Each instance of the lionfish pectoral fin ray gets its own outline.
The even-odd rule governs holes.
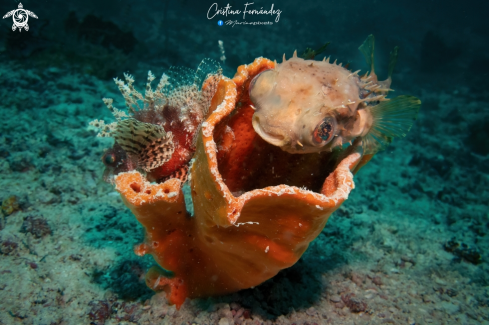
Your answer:
[[[200,105],[202,109],[202,114],[205,118],[208,112],[211,101],[217,91],[217,87],[219,83],[222,78],[222,69],[219,63],[212,59],[206,58],[200,64],[195,74],[195,83],[200,91]]]
[[[188,180],[188,176],[189,166],[187,165],[185,165],[183,166],[172,174],[169,178],[175,178],[179,179],[184,183]]]
[[[175,107],[182,107],[182,120],[192,114],[197,114],[200,121],[207,113],[211,100],[217,89],[217,85],[221,79],[222,75],[222,69],[219,64],[214,60],[206,58],[199,65],[196,71],[187,68],[179,67],[171,67],[168,73],[169,78],[171,82],[165,89],[165,94],[169,99],[169,105]]]
[[[160,166],[169,161],[172,156],[175,149],[172,132],[168,132],[165,137],[155,140],[139,152],[138,166],[147,172]]]
[[[113,134],[115,140],[123,149],[125,151],[139,157],[140,153],[145,150],[150,145],[158,139],[166,138],[167,134],[162,126],[154,124],[142,122],[132,118],[131,118],[118,122]]]
[[[206,58],[201,61],[195,73],[194,82],[197,86],[198,89],[201,89],[209,75],[222,74],[222,69],[217,61],[214,60],[209,58]]]
[[[165,88],[163,89],[165,96],[170,97],[179,97],[174,93],[181,90],[185,87],[191,87],[194,83],[195,75],[195,71],[189,68],[178,66],[171,66],[168,71],[167,75],[168,75],[169,82]]]
[[[392,141],[393,137],[404,137],[411,128],[417,116],[421,103],[419,99],[413,96],[402,95],[389,100],[380,102],[378,105],[366,108],[371,114],[373,119],[373,123],[367,135],[363,137],[363,146],[366,154],[372,154],[381,150]]]

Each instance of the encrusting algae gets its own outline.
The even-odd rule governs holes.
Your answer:
[[[186,298],[204,297],[229,293],[258,285],[297,262],[310,243],[321,232],[329,217],[347,198],[354,186],[353,175],[395,136],[402,136],[408,131],[419,107],[419,100],[406,96],[389,101],[385,98],[391,81],[378,82],[374,72],[362,77],[335,64],[300,59],[295,56],[281,65],[264,58],[258,58],[252,64],[240,66],[233,79],[222,77],[219,68],[203,75],[198,71],[193,82],[184,90],[174,86],[165,93],[165,84],[154,92],[148,85],[146,96],[136,95],[130,77],[127,85],[118,83],[131,108],[133,97],[144,102],[144,109],[131,111],[128,118],[107,104],[121,119],[104,131],[116,139],[115,146],[104,155],[104,161],[114,175],[116,189],[146,231],[144,242],[135,248],[136,255],[151,254],[159,265],[150,269],[146,276],[147,285],[155,291],[166,291],[169,302],[180,308]],[[189,182],[194,209],[193,216],[186,210],[182,187],[187,178],[176,178],[173,173],[179,168],[189,168]],[[373,36],[361,47],[373,69]],[[181,150],[186,150],[185,159],[178,158],[177,168],[165,168]],[[176,94],[182,98],[194,98],[193,106],[182,100],[176,100]],[[179,74],[170,75],[164,84],[179,80]],[[291,94],[282,92],[286,84]],[[159,99],[158,90],[165,96]],[[395,108],[403,112],[396,115]],[[351,140],[352,145],[342,146]]]

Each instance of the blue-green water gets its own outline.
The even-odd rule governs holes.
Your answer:
[[[52,1],[22,2],[23,8],[37,15],[4,17],[0,24],[0,199],[3,203],[0,224],[0,324],[434,324],[485,324],[489,322],[488,253],[489,118],[487,84],[489,68],[487,4],[481,2],[371,1],[338,2],[298,1],[257,1],[246,6],[247,1],[182,1],[138,2],[122,1]],[[358,48],[370,33],[376,36],[376,70],[382,80],[387,76],[389,53],[394,46],[401,48],[393,80],[394,95],[412,94],[423,101],[418,118],[408,135],[378,154],[355,177],[355,188],[345,203],[333,215],[298,263],[261,285],[226,296],[188,300],[179,311],[169,305],[164,294],[155,294],[144,284],[144,273],[154,262],[150,257],[138,258],[132,248],[144,239],[143,229],[123,203],[112,185],[104,182],[102,156],[114,140],[96,138],[96,132],[88,123],[95,119],[114,120],[101,98],[114,98],[116,107],[124,108],[124,100],[112,79],[131,72],[137,88],[143,90],[149,69],[158,77],[174,65],[195,69],[204,58],[212,58],[221,64],[224,76],[233,77],[239,65],[248,64],[260,56],[281,62],[283,53],[289,59],[295,50],[315,49],[331,41],[323,54],[364,73],[368,69]],[[4,15],[19,8],[19,1],[3,1],[0,6]],[[15,25],[13,17],[21,26],[27,17],[28,30]],[[245,9],[259,13],[242,13]]]

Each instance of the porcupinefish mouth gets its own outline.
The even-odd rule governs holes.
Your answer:
[[[272,145],[281,147],[286,144],[287,141],[286,141],[285,137],[281,134],[268,132],[264,131],[260,124],[260,119],[258,116],[254,115],[252,119],[252,125],[256,133],[264,140]]]

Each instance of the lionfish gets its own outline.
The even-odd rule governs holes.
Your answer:
[[[105,151],[102,160],[106,167],[104,174],[104,181],[113,182],[113,176],[121,172],[136,170],[146,172],[149,179],[154,181],[161,182],[171,178],[178,178],[185,182],[187,177],[188,166],[195,150],[196,138],[201,125],[208,113],[211,102],[222,76],[222,70],[219,64],[211,59],[204,59],[199,65],[196,71],[183,67],[171,66],[167,74],[163,74],[156,88],[152,89],[151,84],[155,77],[149,70],[144,96],[134,88],[134,79],[131,75],[124,73],[125,82],[114,77],[114,80],[125,100],[127,111],[120,110],[115,107],[111,98],[103,98],[104,102],[117,121],[108,124],[101,120],[95,120],[89,123],[100,130],[97,137],[112,137],[115,141],[113,147]]]

